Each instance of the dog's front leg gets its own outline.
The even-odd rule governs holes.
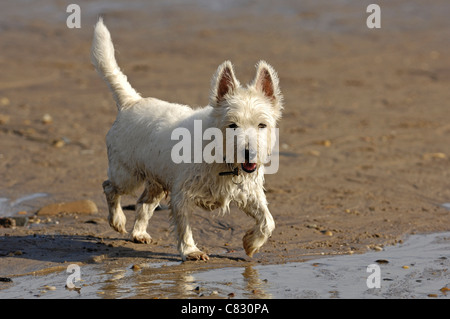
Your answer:
[[[267,206],[267,202],[265,196],[263,192],[259,192],[254,198],[253,196],[248,199],[247,204],[243,209],[246,214],[254,218],[257,224],[251,229],[247,231],[243,238],[243,245],[247,255],[252,257],[254,253],[258,251],[260,247],[264,244],[271,235],[275,227],[275,223],[271,214]]]
[[[209,260],[209,257],[203,252],[198,249],[193,239],[192,232],[189,221],[191,213],[191,209],[189,209],[190,205],[183,204],[183,201],[178,201],[178,196],[172,196],[172,203],[171,218],[177,238],[177,247],[179,251],[183,261],[190,260]]]

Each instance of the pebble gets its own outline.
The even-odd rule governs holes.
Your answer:
[[[404,269],[409,269],[409,266],[405,265],[401,267]]]
[[[42,123],[45,124],[51,124],[53,121],[53,119],[51,115],[47,113],[43,115],[41,119]]]
[[[56,139],[58,140],[54,140],[52,143],[53,146],[57,148],[62,148],[66,144],[64,140],[62,139]]]
[[[325,147],[330,147],[331,145],[331,141],[329,140],[322,140],[324,141],[319,141],[321,142],[317,143]]]
[[[329,230],[325,230],[327,231],[322,231],[323,234],[327,236],[333,236],[333,233]]]
[[[135,264],[133,265],[132,265],[131,269],[135,271],[137,271],[141,269],[141,267],[139,265]]]

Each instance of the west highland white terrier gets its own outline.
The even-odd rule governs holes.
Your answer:
[[[191,213],[197,206],[210,211],[218,209],[227,213],[232,202],[256,221],[255,226],[246,232],[243,238],[243,244],[246,254],[251,257],[267,241],[275,227],[264,192],[264,166],[275,144],[273,133],[281,116],[283,98],[279,88],[278,76],[274,69],[264,61],[258,62],[255,79],[243,88],[235,76],[232,64],[228,61],[221,64],[212,79],[208,106],[197,109],[152,98],[142,98],[130,84],[115,60],[113,43],[109,32],[100,18],[95,27],[91,56],[92,61],[98,72],[108,85],[118,108],[117,118],[106,136],[108,159],[108,179],[103,184],[109,211],[109,224],[118,232],[125,233],[126,218],[119,203],[122,195],[131,194],[144,185],[144,191],[137,201],[135,222],[131,234],[133,242],[150,243],[151,238],[147,231],[148,222],[160,201],[170,193],[171,220],[177,240],[177,247],[183,260],[209,260],[208,256],[198,248],[193,238],[191,223]],[[180,133],[200,133],[201,141],[194,141],[194,145],[200,145],[200,153],[189,142],[183,150],[182,160],[175,158],[181,148]],[[210,151],[214,150],[213,160],[197,160],[208,141]],[[232,138],[225,138],[230,131],[235,132]],[[210,142],[213,136],[222,136]],[[227,156],[231,148],[233,156]],[[244,159],[239,161],[240,153]]]

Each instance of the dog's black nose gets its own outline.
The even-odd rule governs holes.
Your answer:
[[[252,162],[256,159],[256,155],[257,155],[256,151],[250,149],[249,151],[249,149],[245,149],[245,158],[246,162]]]

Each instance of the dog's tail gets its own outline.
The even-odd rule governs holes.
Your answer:
[[[95,26],[94,36],[91,51],[91,60],[98,72],[108,85],[113,94],[113,96],[119,110],[131,105],[142,97],[139,95],[127,80],[127,78],[121,71],[116,61],[114,54],[114,48],[109,31],[104,24],[101,16]]]

